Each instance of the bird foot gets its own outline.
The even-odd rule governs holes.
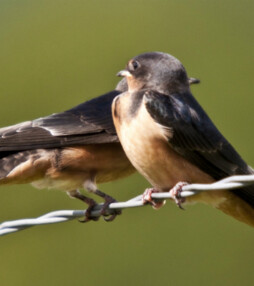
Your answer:
[[[185,202],[185,198],[182,197],[181,194],[183,186],[185,186],[189,184],[186,182],[178,182],[173,188],[169,190],[169,192],[172,196],[175,202],[179,208],[184,210],[183,206],[182,208],[182,202],[183,204]]]
[[[100,217],[101,216],[92,216],[92,213],[94,209],[98,204],[92,199],[88,198],[87,197],[85,202],[88,204],[88,207],[85,212],[85,218],[82,220],[78,220],[83,223],[84,223],[88,222],[92,220],[93,221],[98,221]]]
[[[155,193],[161,192],[160,191],[154,188],[147,188],[144,192],[142,196],[143,204],[151,204],[153,208],[157,210],[158,209],[162,207],[165,203],[167,201],[163,200],[164,201],[155,200],[152,198],[152,194]]]
[[[121,210],[116,210],[118,209],[112,210],[111,209],[111,214],[108,214],[108,208],[111,203],[118,202],[115,199],[108,195],[105,195],[104,200],[105,198],[105,202],[100,213],[103,217],[103,218],[106,222],[110,222],[114,220],[116,217],[116,216],[121,214],[122,213]],[[112,213],[113,211],[113,215]]]
[[[98,221],[99,217],[92,216],[92,212],[97,205],[96,201],[91,198],[85,196],[78,191],[80,190],[72,190],[67,192],[70,197],[79,199],[80,200],[88,205],[88,207],[85,213],[85,218],[82,220],[78,220],[83,223],[87,222],[91,220],[96,221]]]

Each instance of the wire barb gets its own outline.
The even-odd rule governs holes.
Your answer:
[[[84,217],[86,210],[60,210],[48,213],[37,218],[23,219],[16,220],[12,221],[7,221],[0,224],[0,236],[12,233],[29,228],[30,227],[38,225],[50,224],[64,222],[77,218]],[[231,176],[211,184],[192,184],[183,186],[181,194],[182,197],[188,197],[204,191],[229,190],[239,188],[253,184],[254,184],[254,175],[237,175],[235,176]],[[108,208],[108,212],[109,216],[112,213],[111,210],[118,209],[123,209],[127,208],[140,207],[145,205],[142,198],[142,194],[125,202],[119,202],[111,203]],[[153,193],[152,196],[153,199],[173,199],[172,195],[168,192],[164,192],[162,193]],[[96,217],[100,216],[100,211],[104,204],[98,204],[94,209],[91,214],[91,215]]]

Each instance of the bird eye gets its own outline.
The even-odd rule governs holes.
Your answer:
[[[130,65],[131,70],[135,70],[140,66],[139,62],[138,62],[134,60],[134,61],[131,62]]]

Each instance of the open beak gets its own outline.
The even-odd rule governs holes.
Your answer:
[[[130,72],[126,70],[123,70],[119,71],[116,75],[120,77],[131,77],[132,76]]]

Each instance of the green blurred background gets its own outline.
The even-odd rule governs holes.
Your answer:
[[[164,51],[172,54],[182,61],[190,76],[201,78],[201,84],[192,88],[194,94],[222,132],[250,164],[254,165],[253,107],[254,101],[253,94],[254,2],[245,0],[189,1],[150,1],[96,0],[92,1],[42,0],[0,0],[0,125],[4,126],[65,110],[75,105],[113,89],[119,79],[114,76],[131,57],[146,51]],[[169,201],[159,212],[148,207],[126,211],[112,223],[105,223],[102,219],[97,223],[80,224],[76,220],[68,223],[38,227],[0,238],[0,285],[7,285],[194,285],[253,285],[254,234],[252,229],[208,206],[200,205],[189,206],[186,211],[182,211]],[[64,193],[58,191],[36,190],[28,185],[0,188],[0,221],[29,217],[35,217],[50,211],[61,209],[83,209],[83,203],[68,198]],[[120,200],[125,200],[142,192],[149,184],[137,174],[121,181],[100,185],[102,189]]]

